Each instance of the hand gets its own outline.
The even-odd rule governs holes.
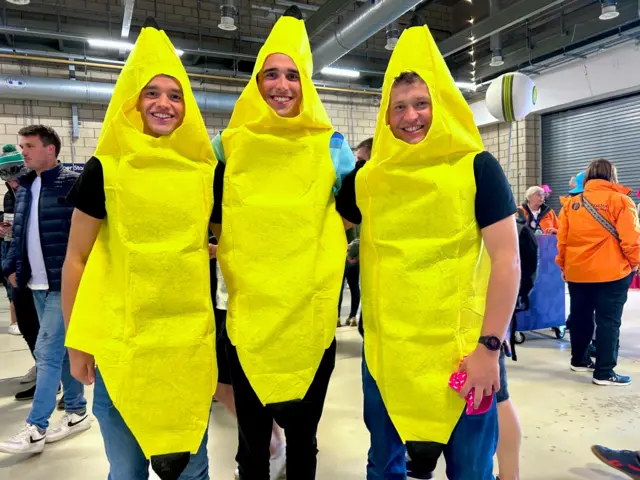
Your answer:
[[[16,273],[11,273],[13,274],[9,275],[8,280],[14,288],[18,288],[17,287]]]
[[[358,257],[354,257],[356,258],[347,258],[347,262],[351,265],[354,265],[358,263]]]
[[[565,275],[563,271],[561,271],[561,275],[563,282],[567,283],[565,282],[567,282],[566,279]]]
[[[556,235],[558,231],[557,229],[549,227],[543,232],[548,235]]]
[[[72,376],[83,384],[86,385],[92,385],[95,381],[95,360],[93,355],[77,350],[68,347],[68,349],[70,364],[70,368]]]
[[[12,226],[10,223],[4,222],[0,222],[0,236],[4,237],[12,231]]]
[[[209,243],[208,246],[209,254],[209,258],[212,259],[216,258],[217,250],[217,245],[216,245]]]
[[[462,398],[465,399],[472,389],[475,389],[474,404],[474,409],[478,409],[484,397],[500,390],[500,379],[498,357],[499,359],[499,352],[491,352],[483,345],[478,345],[472,354],[464,360],[458,371],[467,371],[467,378],[466,382],[459,393]]]

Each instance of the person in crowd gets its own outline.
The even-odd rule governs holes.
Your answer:
[[[541,185],[541,188],[543,189],[545,201],[546,203],[551,196],[552,190],[549,185],[548,185],[544,184],[546,185]]]
[[[627,475],[632,479],[637,480],[640,478],[640,451],[622,450],[615,450],[599,445],[594,445],[591,449],[594,455],[605,464],[618,471]]]
[[[582,171],[574,177],[572,177],[569,183],[570,189],[567,196],[561,196],[560,199],[561,204],[563,205],[572,198],[583,193],[584,191],[584,177],[586,172]]]
[[[19,153],[14,145],[9,144],[2,147],[2,153],[0,156],[0,178],[5,181],[7,191],[4,196],[2,222],[0,222],[0,236],[2,236],[2,243],[0,251],[1,258],[6,258],[11,240],[11,234],[15,205],[16,192],[18,185],[16,178],[26,172],[23,156]],[[7,292],[7,296],[10,304],[10,324],[8,328],[8,333],[12,335],[22,335],[17,320],[15,308],[12,293],[13,288],[11,284],[7,279],[3,277],[3,282]]]
[[[357,146],[355,155],[356,159],[356,167],[362,167],[371,157],[373,142],[373,138],[371,137],[363,141]]]
[[[21,187],[17,179],[27,172],[22,154],[18,152],[14,145],[4,145],[3,153],[0,157],[0,178],[5,181],[7,191],[3,198],[4,216],[3,221],[0,225],[0,233],[3,237],[1,248],[3,262],[9,266],[12,262],[10,252],[17,194]],[[35,361],[34,353],[39,329],[39,322],[33,299],[32,291],[26,287],[18,289],[13,287],[7,278],[6,286],[10,302],[12,317],[15,315],[17,332],[22,335]],[[35,364],[20,381],[21,384],[34,383],[30,387],[15,394],[15,400],[29,400],[33,399],[36,387],[35,383],[37,370]]]
[[[215,361],[215,325],[209,289],[209,254],[206,234],[213,203],[214,154],[186,72],[169,39],[152,19],[148,19],[117,81],[93,158],[88,162],[67,200],[75,207],[63,277],[63,305],[68,329],[67,340],[73,375],[87,386],[95,382],[93,412],[99,423],[110,468],[110,480],[147,480],[150,463],[161,479],[208,480],[207,427],[217,376]],[[166,221],[169,213],[175,221]]]
[[[545,193],[542,187],[536,186],[532,186],[526,192],[526,201],[518,207],[518,216],[526,221],[536,233],[553,234],[557,233],[558,225],[558,219],[553,209],[546,205],[545,200]]]
[[[226,331],[226,323],[228,300],[228,293],[220,267],[214,257],[217,250],[217,241],[213,235],[210,239],[210,248],[212,248],[211,273],[212,296],[216,325],[216,349],[218,372],[218,382],[215,397],[235,418],[236,413],[230,368],[226,353],[226,345],[228,341]],[[270,480],[274,480],[280,477],[284,471],[286,459],[286,448],[282,430],[274,421],[270,446]],[[235,478],[239,480],[239,469],[235,470]]]
[[[640,227],[634,204],[628,195],[632,190],[618,184],[616,167],[607,159],[599,159],[590,163],[585,174],[584,193],[566,202],[562,209],[558,234],[558,254],[556,260],[568,285],[571,302],[571,370],[578,372],[592,372],[595,385],[629,385],[632,378],[616,374],[621,318],[631,280],[640,263]],[[589,357],[588,350],[594,331],[594,312],[596,328],[596,360],[594,364]]]
[[[240,480],[265,480],[269,478],[269,446],[274,420],[284,429],[287,438],[286,469],[288,478],[307,480],[315,478],[317,446],[316,435],[330,378],[335,364],[335,319],[346,249],[345,226],[336,209],[334,197],[340,190],[343,177],[354,169],[355,162],[352,151],[343,136],[335,131],[311,80],[313,69],[309,42],[300,10],[292,5],[279,19],[259,53],[251,81],[240,95],[227,128],[213,140],[218,163],[216,170],[213,230],[219,241],[217,255],[229,292],[227,319],[227,354],[230,366],[239,432],[238,464]]]
[[[364,336],[363,380],[365,421],[371,438],[367,470],[368,480],[406,478],[405,450],[411,459],[410,474],[413,478],[429,478],[441,453],[445,453],[448,479],[491,479],[498,435],[497,408],[492,394],[500,389],[499,355],[516,300],[520,272],[515,217],[516,207],[508,181],[498,161],[485,151],[470,108],[454,82],[428,28],[415,16],[411,27],[405,30],[393,52],[385,77],[371,161],[345,179],[343,189],[354,184],[357,207],[346,218],[354,223],[363,217],[360,250],[363,297]],[[451,374],[465,371],[467,377],[459,395],[448,385]],[[465,398],[475,390],[475,400],[465,413]],[[477,412],[483,400],[486,413]]]
[[[65,346],[65,331],[61,305],[61,272],[68,241],[72,209],[64,200],[78,175],[65,168],[58,160],[61,144],[59,136],[52,128],[42,125],[33,125],[22,128],[19,132],[19,143],[27,167],[33,171],[19,178],[20,188],[17,193],[12,241],[7,261],[3,265],[3,272],[14,288],[21,289],[28,287],[33,293],[33,298],[39,320],[39,330],[35,348],[37,372],[35,396],[24,428],[8,441],[0,443],[0,451],[7,453],[42,453],[46,443],[56,442],[74,434],[90,428],[83,385],[71,376],[69,360]],[[49,429],[49,419],[56,406],[56,395],[61,379],[64,387],[65,414],[57,427]]]

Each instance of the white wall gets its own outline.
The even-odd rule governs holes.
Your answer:
[[[551,70],[533,78],[538,89],[538,103],[533,112],[540,113],[559,110],[573,106],[640,91],[640,47],[632,42],[600,52],[583,60],[577,61]],[[487,111],[485,100],[470,104],[478,127],[499,122]]]

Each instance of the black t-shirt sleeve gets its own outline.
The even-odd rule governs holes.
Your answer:
[[[214,203],[210,222],[216,224],[222,224],[222,205],[224,181],[225,165],[223,162],[218,162],[215,171],[214,176],[213,193]]]
[[[360,224],[362,221],[362,215],[356,203],[355,182],[356,174],[360,167],[356,167],[353,171],[344,177],[342,183],[341,187],[336,197],[336,209],[340,215],[348,221],[355,224]]]
[[[475,205],[476,219],[481,229],[494,224],[516,213],[517,208],[515,202],[511,189],[505,174],[501,166],[494,156],[487,152],[482,152],[475,157],[474,164],[474,173],[476,184],[476,192]]]
[[[106,199],[104,189],[104,182],[102,165],[96,157],[92,157],[85,165],[83,170],[69,193],[67,197],[67,202],[79,210],[88,215],[97,219],[104,219],[106,216]]]

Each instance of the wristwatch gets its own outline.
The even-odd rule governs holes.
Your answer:
[[[502,345],[502,341],[498,337],[494,336],[481,336],[478,341],[478,343],[483,345],[489,350],[494,352],[499,351]]]

